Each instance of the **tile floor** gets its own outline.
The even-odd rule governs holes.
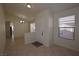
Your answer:
[[[23,39],[21,38],[17,39],[16,39],[14,43],[9,40],[6,45],[5,53],[7,53],[7,56],[79,56],[79,52],[75,51],[69,50],[68,49],[56,46],[52,47],[54,48],[49,48],[44,46],[38,47],[38,48],[31,44],[29,44],[25,45]]]

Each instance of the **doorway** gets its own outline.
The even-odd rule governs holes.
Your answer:
[[[11,41],[14,41],[14,26],[12,22],[8,21],[7,20],[5,24],[6,30],[6,39],[11,39]]]

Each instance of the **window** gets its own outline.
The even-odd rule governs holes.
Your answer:
[[[75,15],[71,15],[73,16],[70,16],[59,18],[59,35],[61,38],[70,39],[72,39],[70,40],[74,39],[74,35],[75,25]]]
[[[30,32],[35,32],[35,23],[31,23],[30,26]]]

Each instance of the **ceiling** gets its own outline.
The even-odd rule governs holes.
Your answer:
[[[54,3],[31,3],[32,7],[31,9],[30,9],[26,7],[26,3],[5,3],[7,4],[3,4],[5,12],[8,13],[13,14],[20,17],[20,16],[24,15],[23,16],[34,17],[35,16],[39,13],[44,10],[49,9],[53,12],[57,12],[70,8],[78,7],[79,4],[75,3],[56,3],[58,4]],[[25,18],[27,17],[23,17]]]

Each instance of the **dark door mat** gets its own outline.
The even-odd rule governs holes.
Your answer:
[[[43,45],[42,43],[36,41],[32,43],[35,47],[39,47]]]

